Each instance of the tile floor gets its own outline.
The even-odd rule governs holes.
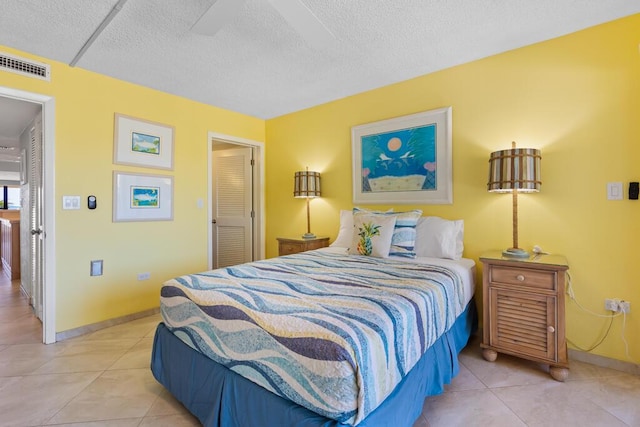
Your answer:
[[[154,380],[149,368],[150,354],[154,330],[159,320],[159,314],[50,345],[41,344],[40,322],[33,316],[26,300],[20,293],[19,284],[0,277],[0,426],[86,426],[90,427],[167,426],[199,426],[198,422]],[[481,358],[477,337],[460,355],[461,372],[443,394],[425,399],[423,412],[413,427],[463,426],[640,426],[640,377],[579,362],[571,362],[570,379],[564,383],[555,382],[538,364],[500,355],[495,363],[488,363]]]

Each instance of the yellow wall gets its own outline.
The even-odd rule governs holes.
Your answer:
[[[55,175],[57,280],[56,301],[56,328],[58,332],[158,307],[160,283],[174,276],[207,269],[207,132],[211,131],[264,142],[264,121],[121,81],[0,46],[1,51],[51,64],[51,83],[0,71],[0,86],[8,87],[55,97]],[[174,175],[174,221],[112,223],[112,174],[113,170],[133,172]],[[114,117],[115,112],[175,126],[174,170],[147,169],[112,164]],[[61,210],[61,195],[81,195],[83,208],[78,211]],[[90,260],[104,259],[104,276],[89,277]],[[97,195],[98,208],[93,212],[85,208],[87,195]],[[151,272],[151,280],[136,281],[139,272]],[[197,199],[203,199],[205,208],[197,208]]]
[[[510,147],[511,141],[542,150],[542,192],[519,197],[520,246],[529,249],[535,244],[550,252],[563,254],[569,259],[575,294],[582,305],[603,314],[604,298],[618,297],[631,301],[632,312],[625,321],[631,356],[640,361],[640,279],[637,267],[640,237],[640,201],[606,201],[606,182],[619,181],[640,181],[640,14],[553,40],[526,47],[267,121],[267,179],[268,257],[277,255],[276,236],[302,234],[306,229],[305,201],[292,198],[293,172],[307,167],[322,173],[323,198],[311,200],[312,232],[335,238],[338,227],[338,210],[352,208],[350,131],[352,126],[447,106],[453,106],[453,164],[454,204],[446,205],[394,206],[398,209],[421,208],[425,214],[465,220],[465,256],[476,259],[484,250],[511,246],[511,196],[486,193],[489,152]],[[584,348],[596,343],[606,328],[607,320],[585,314],[572,301],[566,303],[568,338]],[[627,361],[621,334],[622,318],[615,319],[610,335],[594,353]]]
[[[336,237],[339,209],[351,208],[351,126],[451,105],[453,109],[454,205],[394,206],[398,209],[422,208],[425,214],[465,220],[465,256],[476,259],[486,249],[507,247],[511,240],[511,209],[509,196],[486,193],[487,159],[491,151],[510,147],[510,141],[543,150],[543,185],[540,194],[520,196],[520,246],[529,248],[536,243],[551,252],[564,254],[569,259],[575,292],[581,304],[601,313],[604,298],[617,297],[631,301],[632,313],[627,319],[626,330],[631,355],[639,361],[640,301],[635,244],[640,239],[640,201],[606,201],[606,181],[639,181],[640,127],[640,14],[567,36],[428,75],[271,120],[264,121],[137,86],[0,46],[0,50],[52,64],[52,82],[45,82],[0,71],[0,86],[53,96],[56,100],[56,175],[57,332],[157,307],[159,286],[165,279],[207,267],[206,209],[196,208],[197,198],[207,202],[206,140],[208,130],[266,142],[267,256],[277,255],[276,236],[300,236],[306,229],[305,201],[292,198],[292,173],[305,167],[322,172],[323,198],[312,200],[312,232]],[[174,222],[116,223],[111,222],[112,170],[167,174],[175,176]],[[168,172],[112,164],[114,112],[175,125],[175,170]],[[585,348],[598,341],[608,322],[580,311],[572,301],[567,303],[567,336]],[[621,333],[622,320],[617,318],[608,337],[594,353],[622,360],[626,359]],[[84,202],[90,193],[98,197],[98,210],[61,211],[61,195],[81,195]],[[89,277],[89,260],[105,259],[105,276]],[[152,280],[137,282],[136,273],[150,271]]]

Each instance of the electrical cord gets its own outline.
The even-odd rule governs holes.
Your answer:
[[[566,291],[572,301],[575,302],[578,307],[584,311],[594,316],[598,317],[607,318],[611,318],[618,317],[624,313],[620,312],[613,314],[602,314],[596,313],[586,308],[580,304],[576,298],[572,285],[572,281],[570,273],[567,270],[566,274],[567,278],[567,289]]]
[[[566,274],[567,278],[567,289],[566,291],[572,301],[581,309],[591,315],[598,317],[605,318],[609,318],[609,324],[605,333],[599,341],[588,349],[583,348],[575,343],[570,339],[566,337],[567,342],[579,350],[586,352],[591,352],[602,344],[609,334],[613,323],[614,318],[624,314],[625,313],[607,314],[603,315],[592,311],[581,305],[576,298],[572,285],[572,279],[570,274],[567,270]],[[623,330],[623,340],[625,340],[624,335],[624,327]]]
[[[593,312],[580,304],[575,295],[572,284],[572,279],[569,271],[566,271],[567,285],[566,292],[570,298],[579,308],[587,313],[597,317],[609,319],[609,324],[602,338],[595,344],[588,349],[583,348],[575,343],[566,336],[566,341],[579,350],[587,352],[591,352],[602,344],[609,334],[615,317],[623,316],[622,324],[621,337],[625,347],[625,354],[628,360],[634,363],[638,363],[630,355],[628,342],[625,335],[626,321],[626,313],[622,311],[612,314],[602,314]],[[532,248],[536,258],[543,254],[548,254],[537,245]]]
[[[625,346],[625,354],[627,358],[627,359],[636,364],[638,364],[638,362],[633,359],[630,354],[627,340],[625,336],[626,318],[626,313],[623,312],[622,334],[622,339]]]
[[[595,344],[591,347],[587,349],[583,348],[575,343],[567,337],[566,339],[568,343],[572,344],[571,345],[579,350],[586,352],[591,352],[602,344],[608,335],[612,326],[613,322],[613,318],[616,316],[609,316],[610,318],[609,324],[605,333],[601,339]]]

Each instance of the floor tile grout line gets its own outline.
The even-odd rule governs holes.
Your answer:
[[[593,405],[599,408],[605,412],[609,414],[622,423],[627,426],[631,426],[629,424],[610,411],[610,410],[604,407],[591,399],[587,397],[586,399]],[[597,384],[599,383],[599,379],[593,379],[593,383]]]
[[[149,407],[142,418],[141,422],[147,417],[149,413],[153,408],[156,402],[160,399],[164,389],[164,388],[165,387],[161,388],[159,393],[156,396],[156,397],[152,403]]]
[[[49,422],[64,409],[70,405],[77,397],[100,379],[104,375],[108,372],[114,372],[107,370],[103,370],[96,377],[77,393],[72,397],[53,415],[41,426],[48,427],[54,427],[61,424],[65,425],[74,424],[83,425],[87,423],[95,423],[113,421],[136,418],[140,418],[138,425],[144,420],[144,416],[140,417],[123,417],[125,418],[115,417],[93,420],[75,421],[52,424]],[[161,389],[156,395],[156,397],[145,413],[145,417],[162,392]],[[140,370],[143,368],[130,368],[122,370]],[[98,371],[90,371],[93,372],[100,372]]]
[[[495,390],[490,388],[489,390],[495,398],[499,400],[510,412],[526,426],[530,425],[508,404],[495,393],[494,391]],[[516,386],[508,386],[511,387],[523,387],[520,385]],[[501,387],[498,389],[509,388],[507,387]]]
[[[462,366],[464,366],[467,371],[481,384],[486,388],[488,389],[489,388],[488,385],[483,382],[471,369],[462,362],[462,360],[458,359],[458,363]],[[459,371],[458,374],[459,376]]]
[[[45,426],[54,425],[56,424],[49,424],[50,421],[73,401],[77,397],[92,384],[105,372],[103,371],[98,375],[84,387],[67,400],[67,402],[63,405],[50,417],[41,425]],[[94,372],[100,372],[98,371],[91,371]],[[45,375],[51,375],[49,374],[42,374]],[[56,423],[59,424],[61,423]]]
[[[512,409],[510,405],[498,396],[494,391],[502,390],[510,388],[534,387],[539,385],[543,383],[534,383],[532,384],[527,384],[513,385],[494,387],[489,389],[495,397],[499,400],[519,419],[526,425],[528,425],[518,414],[515,410]],[[587,398],[592,405],[597,407],[609,414],[624,424],[628,425],[625,421],[621,419],[606,408],[598,404],[591,399]],[[599,378],[589,378],[577,380],[574,380],[573,383],[590,383],[598,384],[601,377]]]
[[[115,364],[116,364],[130,352],[138,345],[141,343],[144,338],[145,337],[142,337],[131,347],[128,349],[110,365],[109,366],[106,370],[123,370],[121,369],[112,369]]]

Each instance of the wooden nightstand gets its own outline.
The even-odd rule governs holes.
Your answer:
[[[487,361],[495,361],[498,352],[512,355],[550,365],[550,374],[556,381],[564,381],[568,376],[568,363],[565,333],[565,278],[568,265],[565,257],[557,255],[538,255],[525,260],[504,258],[500,251],[494,251],[481,255],[480,260],[483,264],[483,340],[481,344],[483,356]]]
[[[277,238],[279,245],[279,256],[287,255],[306,251],[326,247],[329,245],[329,237],[317,237],[312,239],[294,238]]]

